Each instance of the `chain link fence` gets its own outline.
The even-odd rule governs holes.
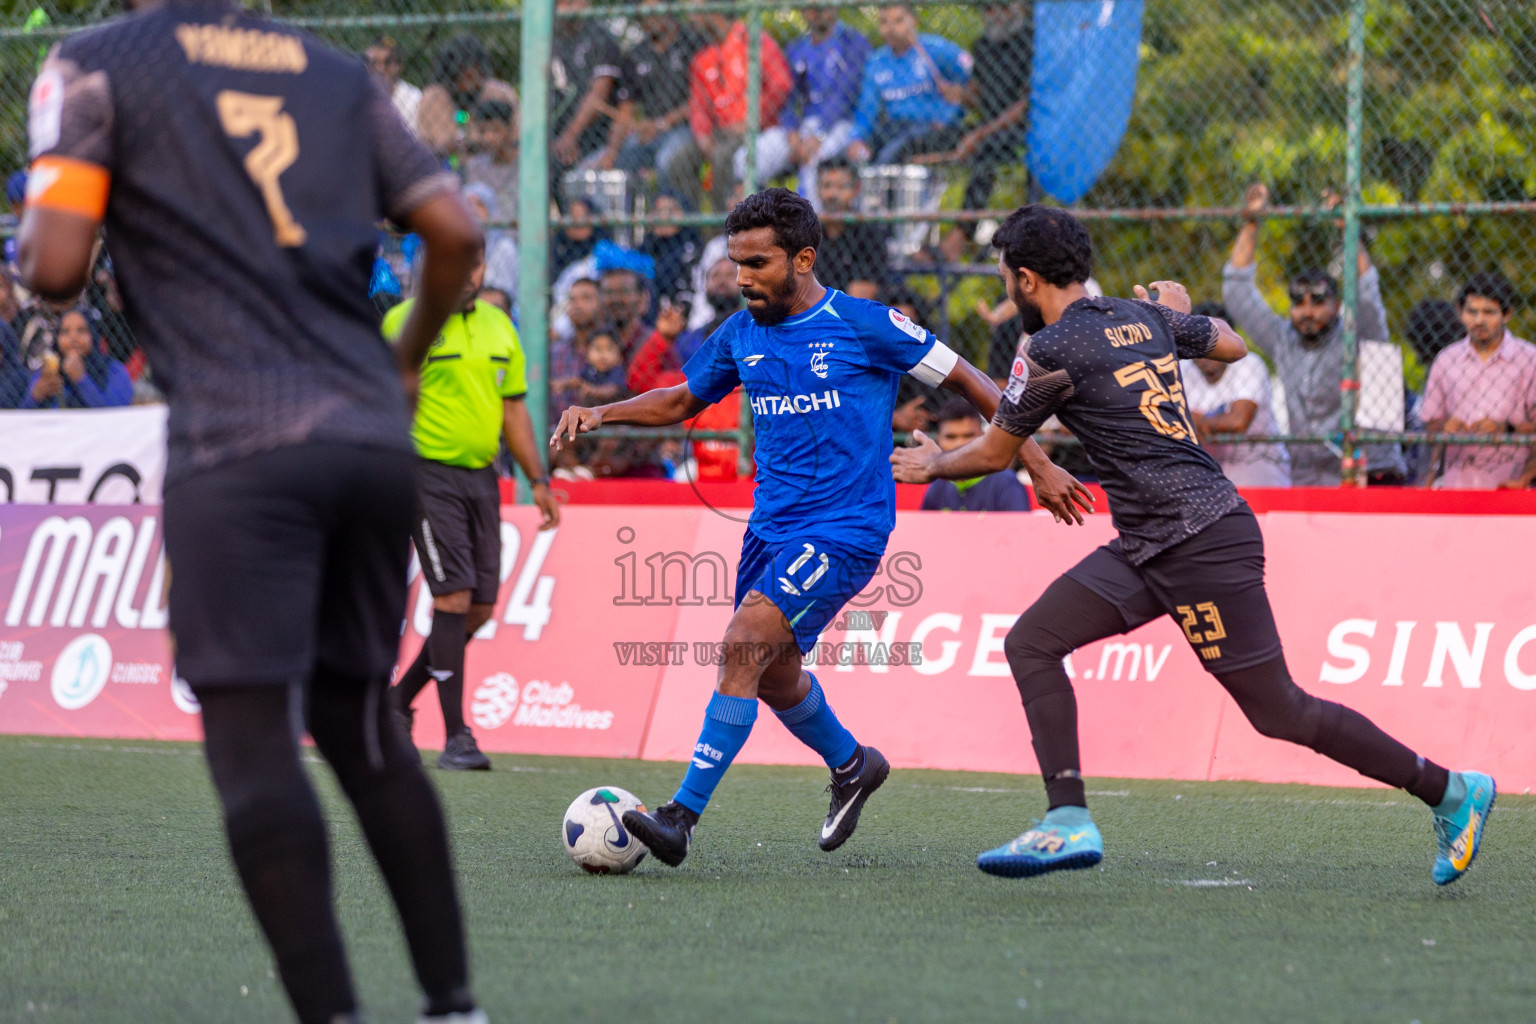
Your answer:
[[[1063,202],[1088,222],[1096,248],[1096,284],[1112,295],[1170,276],[1186,283],[1195,302],[1215,304],[1248,338],[1257,356],[1233,367],[1185,366],[1186,394],[1207,441],[1240,484],[1364,483],[1490,487],[1522,476],[1536,408],[1536,354],[1507,338],[1522,333],[1536,252],[1536,8],[1524,0],[1051,0],[879,7],[832,0],[790,9],[743,2],[613,4],[558,0],[554,10],[478,0],[392,0],[371,4],[274,1],[263,7],[369,59],[423,139],[463,176],[490,229],[488,296],[516,308],[552,421],[563,407],[671,383],[714,325],[738,307],[721,231],[726,212],[741,194],[773,183],[801,191],[821,209],[827,234],[817,265],[823,283],[902,307],[978,366],[1004,377],[1020,336],[986,244],[1001,217],[1025,201]],[[568,474],[729,476],[750,470],[750,413],[729,402],[707,414],[687,439],[672,431],[588,444],[560,469]],[[14,5],[0,29],[0,146],[13,170],[23,166],[26,85],[51,37],[109,15],[112,3]],[[410,290],[410,241],[387,239],[375,285],[382,305]],[[940,398],[912,384],[902,390],[894,432],[933,426]],[[1059,461],[1089,477],[1093,472],[1065,434],[1048,437]]]

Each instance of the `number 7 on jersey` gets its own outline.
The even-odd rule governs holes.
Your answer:
[[[248,173],[261,192],[274,228],[274,236],[280,246],[291,248],[303,245],[307,237],[305,229],[297,223],[282,194],[279,178],[299,157],[299,148],[296,124],[292,116],[282,110],[284,97],[262,96],[225,89],[216,96],[217,108],[224,131],[233,138],[245,138],[258,133],[261,139],[246,157],[244,163]]]

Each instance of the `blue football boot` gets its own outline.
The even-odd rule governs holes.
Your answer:
[[[1028,831],[1009,843],[978,855],[977,867],[984,872],[1005,877],[1028,877],[1053,871],[1088,868],[1099,863],[1103,855],[1102,837],[1084,807],[1059,807],[1049,812]]]
[[[1496,783],[1490,775],[1468,771],[1455,773],[1465,784],[1466,796],[1450,814],[1435,814],[1433,819],[1438,848],[1432,876],[1436,885],[1446,885],[1457,880],[1469,869],[1479,850],[1487,820],[1496,798]]]

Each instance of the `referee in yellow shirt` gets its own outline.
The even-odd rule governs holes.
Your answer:
[[[533,499],[543,515],[542,530],[557,526],[560,512],[548,485],[542,454],[524,399],[527,388],[524,356],[514,327],[507,315],[490,303],[476,301],[486,270],[483,256],[457,308],[429,350],[420,373],[419,396],[411,432],[417,453],[418,516],[413,532],[425,582],[433,596],[433,626],[420,653],[389,694],[408,731],[414,718],[413,702],[429,681],[436,682],[447,739],[437,765],[448,770],[488,770],[491,766],[464,721],[463,704],[465,653],[468,639],[492,616],[500,582],[500,493],[494,462],[501,437],[533,485]],[[383,333],[391,342],[399,335],[414,299],[393,307],[384,318]]]

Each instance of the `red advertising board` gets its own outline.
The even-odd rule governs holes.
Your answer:
[[[485,750],[686,760],[715,677],[711,648],[728,622],[744,512],[707,507],[568,507],[560,530],[539,533],[533,509],[504,508],[502,587],[494,618],[469,649],[466,713]],[[1357,708],[1430,758],[1493,771],[1506,789],[1536,785],[1536,754],[1525,740],[1536,726],[1536,583],[1519,566],[1536,537],[1536,523],[1525,517],[1271,512],[1261,516],[1268,548],[1270,590],[1293,674],[1303,688]],[[1070,529],[1043,515],[902,512],[880,571],[855,607],[822,638],[852,663],[813,666],[843,720],[900,766],[1027,772],[1035,769],[1026,723],[1000,647],[1008,626],[1054,577],[1112,534],[1107,515]],[[159,509],[146,506],[0,506],[0,732],[181,739],[199,736],[195,702],[174,680],[165,623]],[[1077,652],[1069,664],[1079,699],[1085,771],[1100,776],[1248,779],[1359,785],[1361,778],[1305,750],[1259,737],[1201,667],[1172,623],[1165,620]],[[741,759],[768,763],[816,763],[770,714],[763,715]],[[430,625],[430,600],[413,581],[401,657],[413,657]],[[417,739],[426,748],[441,742],[441,725],[429,690],[418,703]],[[921,664],[880,664],[895,645],[917,645]]]

